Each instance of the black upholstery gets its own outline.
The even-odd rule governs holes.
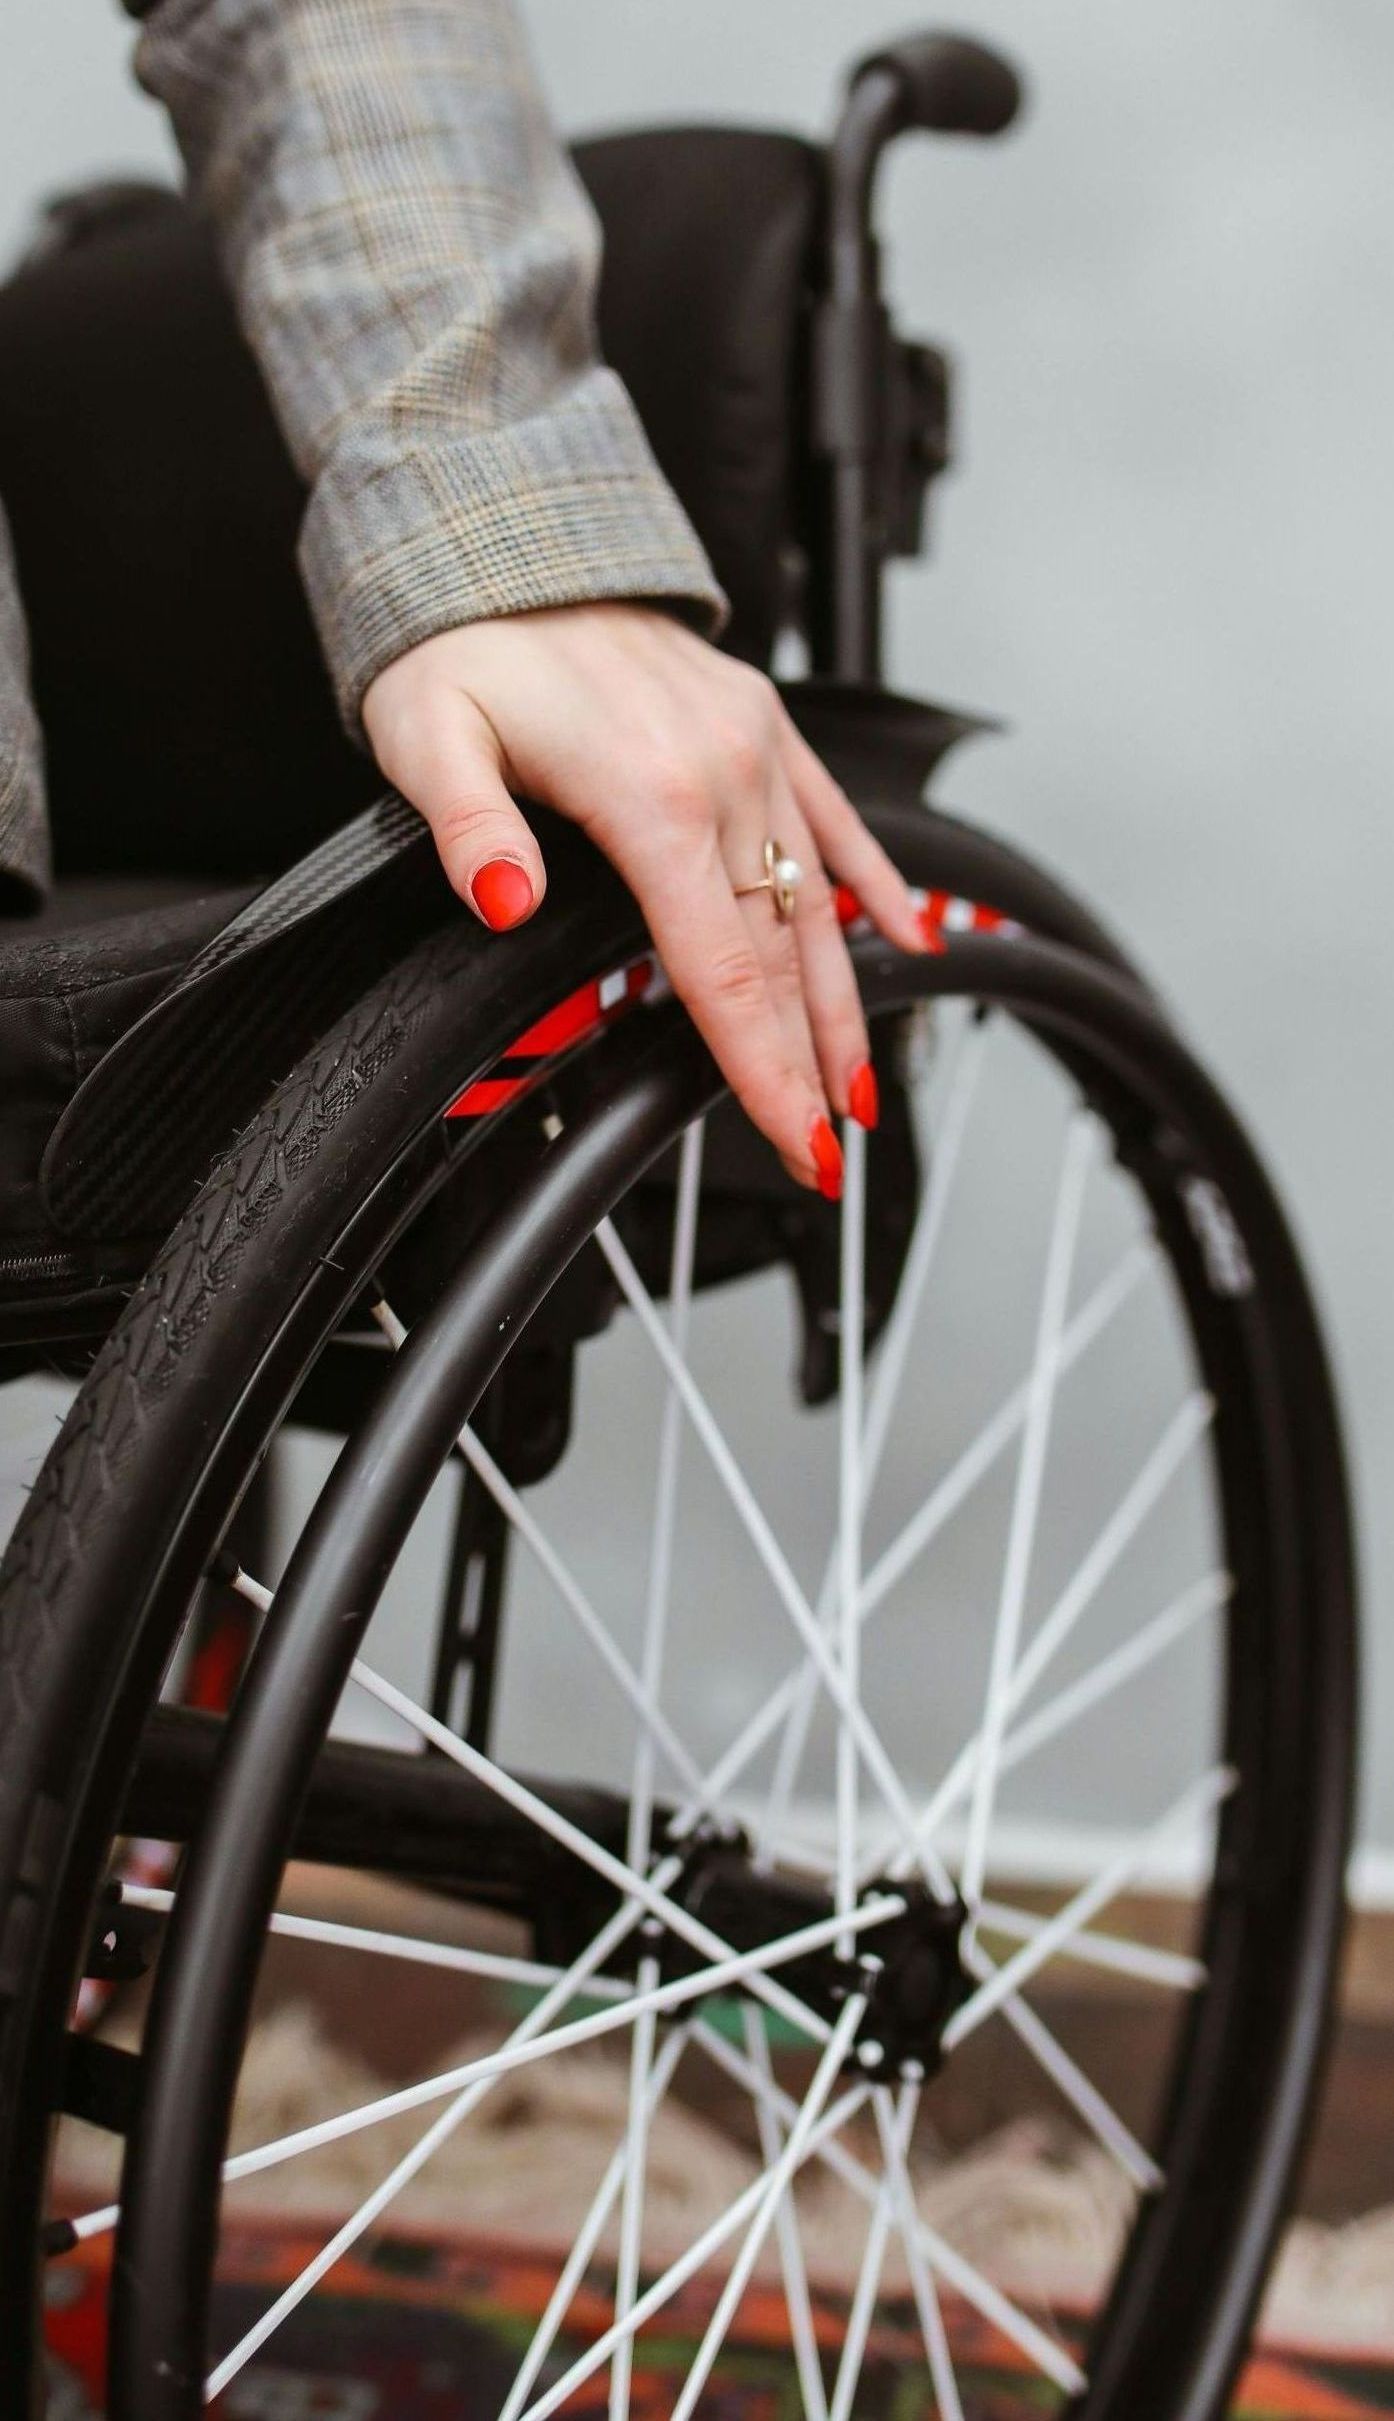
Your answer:
[[[246,885],[279,872],[381,791],[381,777],[340,732],[293,562],[303,496],[202,231],[173,195],[126,193],[117,204],[71,213],[68,238],[0,289],[0,479],[30,625],[36,698],[46,735],[59,893],[41,920],[0,919],[0,1260],[43,1232],[36,1176],[42,1145],[72,1090],[110,1044],[246,896]],[[706,130],[620,136],[584,146],[577,156],[607,229],[601,344],[631,386],[660,459],[701,531],[734,607],[728,644],[758,661],[769,654],[779,608],[781,547],[796,518],[802,308],[817,230],[820,156],[786,137]]]
[[[234,878],[279,870],[372,796],[378,777],[340,733],[293,560],[303,496],[202,231],[173,197],[156,194],[81,234],[0,291],[0,489],[11,523],[31,629],[36,697],[47,735],[53,820],[61,871],[142,871]],[[763,658],[774,635],[780,540],[791,514],[799,313],[817,212],[818,156],[791,139],[716,131],[625,136],[583,147],[578,155],[607,227],[601,342],[634,391],[657,451],[706,540],[734,605],[731,644]]]
[[[803,483],[802,324],[819,228],[822,155],[790,137],[720,129],[672,130],[619,137],[579,147],[576,157],[607,232],[599,324],[603,350],[626,380],[665,471],[702,537],[733,609],[725,644],[754,662],[768,661],[783,600],[781,548],[797,532]]]
[[[89,878],[64,887],[39,916],[2,927],[0,949],[0,1265],[42,1255],[54,1242],[39,1191],[39,1167],[49,1136],[76,1088],[116,1040],[208,939],[245,903],[249,890],[220,888],[176,878]],[[0,1281],[0,1300],[15,1288]]]

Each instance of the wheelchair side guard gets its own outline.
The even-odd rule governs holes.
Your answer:
[[[50,1138],[40,1173],[46,1209],[56,1235],[75,1243],[164,1233],[216,1157],[300,1056],[414,945],[463,913],[441,876],[431,837],[412,807],[390,794],[353,820],[265,890],[220,933],[115,1045],[78,1089]],[[1054,882],[1004,844],[922,804],[924,785],[949,749],[991,723],[877,689],[819,681],[788,686],[785,702],[807,738],[893,850],[898,822],[910,823],[922,851],[927,811],[944,868],[936,889],[948,931],[958,901],[973,902],[1128,972],[1116,945]],[[519,957],[552,921],[562,897],[619,931],[633,923],[623,886],[575,828],[543,810],[533,810],[553,876],[551,896],[536,920],[506,944],[480,931],[481,963],[516,972]]]
[[[818,677],[782,687],[784,703],[805,738],[864,812],[881,804],[919,804],[932,776],[951,749],[972,738],[1004,734],[1008,726],[996,718],[901,695],[882,687]]]
[[[40,1172],[46,1211],[57,1234],[75,1241],[164,1231],[214,1158],[308,1046],[453,908],[426,827],[404,800],[389,794],[356,817],[264,890],[208,943],[103,1058],[75,1093],[49,1139]]]

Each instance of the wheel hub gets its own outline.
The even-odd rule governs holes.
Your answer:
[[[932,2075],[943,2061],[943,2031],[972,1988],[960,1948],[967,1913],[961,1899],[938,1903],[921,1883],[879,1879],[864,1887],[863,1901],[890,1896],[902,1902],[901,1913],[858,1935],[851,1956],[831,1946],[791,1959],[773,1971],[787,1989],[832,2023],[852,1992],[865,1994],[867,2004],[852,2047],[851,2065],[871,2079]],[[825,1886],[807,1878],[757,1867],[744,1836],[695,1840],[670,1897],[740,1951],[757,1949],[830,1916],[834,1904]],[[652,1929],[664,1977],[691,1973],[703,1960],[669,1926]]]

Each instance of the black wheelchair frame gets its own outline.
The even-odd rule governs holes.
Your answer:
[[[466,1770],[323,1740],[365,1625],[430,1480],[478,1405],[494,1410],[484,1438],[520,1486],[550,1467],[567,1440],[571,1361],[613,1307],[604,1287],[551,1293],[638,1169],[658,1172],[627,1210],[625,1248],[660,1289],[678,1137],[718,1099],[713,1068],[671,1003],[607,1028],[601,1075],[587,1049],[525,1047],[560,1001],[643,958],[646,937],[624,890],[564,828],[544,821],[553,892],[528,951],[485,973],[431,886],[429,847],[408,818],[379,810],[267,893],[205,951],[87,1079],[50,1147],[50,1174],[106,1233],[136,1186],[146,1233],[184,1209],[195,1168],[220,1160],[194,1211],[211,1239],[265,1175],[273,1228],[296,1123],[375,1173],[348,1219],[325,1187],[284,1219],[306,1256],[304,1281],[278,1304],[274,1342],[244,1361],[172,1527],[127,1459],[159,1436],[159,1385],[130,1437],[65,1450],[109,1502],[129,1480],[152,1558],[128,1641],[75,1627],[60,1685],[84,1790],[35,1769],[16,1727],[0,1782],[0,2135],[11,2177],[0,2208],[0,2336],[18,2351],[0,2381],[0,2415],[40,2409],[32,2329],[36,2228],[52,2113],[78,2110],[131,2140],[115,2275],[141,2286],[117,2311],[113,2421],[186,2421],[202,2405],[207,2289],[230,2104],[263,1936],[287,1854],[411,1877],[527,1919],[547,1955],[566,1963],[615,1905]],[[1217,1444],[1225,1518],[1248,1613],[1228,1629],[1236,1762],[1258,1779],[1223,1827],[1208,1926],[1217,1980],[1190,2017],[1165,2133],[1185,2194],[1139,2227],[1114,2285],[1098,2362],[1070,2409],[1098,2421],[1219,2421],[1293,2183],[1329,2020],[1350,1825],[1354,1578],[1337,1415],[1317,1321],[1281,1211],[1242,1133],[1116,942],[1068,892],[1015,850],[919,803],[927,775],[970,723],[881,689],[881,605],[886,561],[919,550],[926,488],[949,461],[946,359],[897,335],[882,300],[872,201],[883,148],[906,128],[991,136],[1012,123],[1020,97],[1011,69],[973,44],[937,35],[889,46],[860,67],[826,161],[825,281],[808,323],[805,620],[811,679],[788,690],[792,712],[926,896],[984,905],[937,955],[909,970],[853,922],[854,954],[870,1010],[887,1020],[941,995],[1004,1006],[1077,1082],[1164,1237],[1201,1364],[1226,1410]],[[265,1443],[285,1412],[353,1435],[261,1636],[231,1718],[158,1702],[159,1678],[199,1587],[242,1588]],[[120,1978],[148,1964],[151,1927],[109,1894],[88,1926],[114,1830],[190,1844],[140,2060],[53,2027],[79,1973]],[[439,1627],[430,1715],[487,1753],[507,1542],[497,1505],[462,1491]],[[449,1013],[470,1036],[450,1092],[511,1072],[521,1100],[548,1105],[544,1152],[535,1116],[490,1130],[408,1115],[356,1076],[385,1034],[424,1099]],[[188,1212],[86,1382],[84,1420],[97,1429],[141,1360],[166,1362],[190,1305]],[[821,1889],[701,1859],[684,1877],[682,1907],[744,1952],[827,1911]],[[333,1337],[388,1267],[424,1314],[385,1391]],[[249,982],[269,1003],[216,1132],[184,1105],[190,1067]],[[35,1618],[65,1510],[42,1481],[0,1588],[0,1618]],[[841,1362],[826,1340],[827,1279],[783,1204],[780,1248],[801,1276],[806,1400],[836,1392]],[[7,1336],[17,1368],[47,1349],[79,1368],[114,1307],[109,1285],[43,1335],[43,1305],[15,1306]],[[615,1793],[538,1783],[551,1812],[614,1859],[623,1852],[627,1805]],[[432,1267],[428,1215],[481,1155],[493,1168],[486,1200],[451,1259]],[[917,2036],[878,1982],[860,2044],[933,2065],[953,1995]],[[818,1960],[790,1972],[830,2025],[845,2005],[846,1978]],[[889,1276],[867,1337],[891,1315],[906,1240],[894,1210],[875,1240]],[[528,1384],[497,1391],[506,1343],[532,1317],[540,1344]],[[146,1104],[140,1169],[122,1176],[133,1102]],[[265,1109],[268,1038],[296,1071]],[[1276,1605],[1304,1644],[1275,1672]],[[52,2258],[78,2241],[62,2218],[41,2239]],[[669,1940],[664,1974],[680,1978],[692,1946]],[[0,1723],[21,1703],[0,1662]],[[97,1692],[112,1710],[95,1729],[81,1703]],[[1260,1849],[1282,1806],[1281,1850]],[[72,1533],[94,1555],[90,1512]]]

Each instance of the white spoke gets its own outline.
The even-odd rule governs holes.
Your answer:
[[[1009,1732],[1003,1750],[1003,1771],[1015,1766],[1147,1667],[1194,1628],[1198,1621],[1224,1608],[1233,1590],[1229,1573],[1219,1572],[1206,1576],[1178,1596],[1134,1636],[1116,1648],[1076,1680],[1066,1685],[1031,1716]]]
[[[1184,1405],[1109,1527],[1025,1653],[1012,1688],[1015,1702],[1052,1659],[1146,1511],[1213,1414],[1213,1400],[1199,1393]],[[889,1591],[1011,1442],[1024,1418],[1028,1391],[1025,1383],[1003,1404],[875,1568],[861,1592],[862,1621],[877,1611]],[[713,1806],[811,1685],[816,1693],[817,1675],[802,1663],[786,1676],[707,1776],[674,1821],[679,1836]],[[1060,1372],[1068,1371],[1117,1314],[1155,1259],[1154,1247],[1147,1243],[1133,1246],[1072,1320],[1061,1343]],[[960,1796],[971,1775],[978,1742],[970,1740],[916,1826],[916,1838],[931,1832]],[[1004,1747],[1004,1762],[1013,1761],[1047,1736],[1047,1708]],[[272,1605],[272,1592],[241,1569],[228,1583],[264,1613]],[[869,1863],[879,1870],[889,1853],[878,1848]],[[905,1852],[899,1870],[908,1873],[915,1857]],[[679,1746],[674,1761],[686,1761]]]
[[[806,2421],[828,2421],[828,2411],[796,2207],[791,2195],[780,2203],[775,2220],[792,2342]],[[762,2160],[769,2171],[781,2155],[782,2136],[770,2089],[752,2095]],[[774,2085],[766,2028],[762,2016],[747,2004],[742,2013],[747,2055],[767,2089]]]
[[[590,2263],[626,2176],[627,2143],[618,2144],[577,2235],[499,2417],[499,2421],[517,2421]],[[658,2054],[650,2076],[645,2108],[649,2124],[666,2092],[676,2066],[691,2037],[687,2029],[675,2029]]]
[[[413,2178],[485,2096],[498,2076],[528,2058],[552,2056],[578,2039],[577,2027],[553,2029],[541,2043],[535,2039],[573,1988],[569,1981],[541,2003],[516,2031],[511,2050],[472,2064],[458,2074],[470,2080],[418,2141],[216,2367],[206,2385],[206,2401],[211,2402]],[[854,1995],[827,2040],[815,2081],[836,2075],[866,2003]],[[608,2029],[657,2006],[673,2005],[666,1997],[669,1986],[636,1995],[628,2010],[600,2012]],[[615,2346],[625,2341],[642,2322],[643,2306],[636,2301],[610,2334]],[[703,1993],[713,1988],[709,1979],[696,1979]],[[826,2087],[809,2122],[816,2118],[826,2096]],[[836,1928],[820,1928],[826,1939]],[[787,2162],[793,2135],[782,2159]]]
[[[1030,2004],[1016,1995],[1004,2002],[1000,2013],[1041,2069],[1139,2191],[1154,2192],[1166,2182],[1159,2165],[1063,2047]],[[980,1945],[975,1945],[968,1963],[977,1978],[988,1982],[996,1970]]]
[[[680,1870],[680,1861],[671,1857],[653,1878],[639,1875],[469,1743],[463,1741],[391,1683],[356,1658],[351,1668],[353,1680],[421,1732],[422,1736],[490,1788],[619,1891],[712,1960],[732,1962],[731,1946],[669,1896],[666,1886]],[[735,1970],[744,1971],[758,1995],[815,2040],[827,2041],[828,2023],[764,1973],[765,1951],[732,1961]],[[900,1901],[882,1899],[858,1909],[846,1925],[859,1926],[901,1909]],[[823,1936],[823,1926],[803,1930]],[[868,1921],[867,1908],[879,1912]],[[789,1955],[776,1945],[777,1956]]]
[[[475,2068],[473,2080],[434,2123],[215,2368],[205,2385],[205,2401],[211,2404],[251,2358],[472,2111],[489,2090],[494,2077]],[[629,1911],[621,1909],[593,1939],[586,1952],[516,2028],[511,2041],[517,2049],[526,2049],[574,1995],[577,1982],[604,1959],[628,1929]],[[226,2180],[235,2164],[227,2163],[223,2173]]]
[[[1209,1430],[1215,1417],[1215,1400],[1205,1391],[1195,1391],[1182,1404],[1046,1618],[1024,1650],[1011,1699],[1015,1706],[1028,1694],[1087,1609],[1200,1438]]]
[[[616,1645],[612,1633],[475,1430],[466,1425],[458,1437],[457,1448],[541,1566],[613,1680],[639,1716],[642,1737],[659,1744],[688,1789],[700,1789],[702,1780],[698,1766],[661,1712],[652,1693]],[[405,1342],[408,1331],[388,1303],[381,1299],[374,1307],[374,1316],[396,1349]]]
[[[875,2110],[885,2167],[890,2181],[896,2220],[903,2244],[940,2421],[965,2421],[937,2291],[921,2241],[905,2153],[896,2158],[897,2144],[881,2099],[876,2099]],[[919,2088],[906,2088],[912,2114],[904,2138],[907,2151],[919,2097]]]
[[[881,2135],[884,2175],[869,2218],[866,2242],[849,2313],[831,2408],[830,2421],[852,2421],[855,2394],[859,2386],[896,2205],[893,2169],[903,2165],[913,2126],[918,2097],[915,2087],[903,2088],[894,2120],[887,2117],[891,2098],[884,2088],[872,2093],[873,2108]]]
[[[1161,1986],[1183,1990],[1197,1989],[1207,1977],[1204,1964],[1194,1957],[1088,1929],[1061,1943],[1056,1955]],[[988,1899],[979,1904],[982,1930],[1022,1941],[1035,1941],[1049,1920],[1046,1916]]]
[[[1024,1382],[986,1425],[921,1510],[882,1557],[860,1591],[863,1623],[879,1610],[889,1592],[1014,1439],[1024,1418],[1027,1390]],[[677,1836],[691,1829],[744,1772],[811,1680],[818,1685],[802,1661],[776,1686],[707,1775],[700,1795],[678,1813],[671,1828]],[[1061,1348],[1061,1375],[1070,1370],[1116,1316],[1156,1259],[1156,1246],[1147,1241],[1133,1245],[1072,1320]]]
[[[765,2176],[755,2179],[679,2260],[661,2275],[637,2302],[624,2325],[631,2335],[641,2329],[751,2216],[768,2190]],[[520,2421],[545,2421],[579,2386],[609,2359],[620,2332],[613,2325],[547,2392],[520,2417]],[[813,2129],[804,2148],[804,2158],[813,2157],[844,2128],[868,2098],[868,2088],[860,2085],[852,2087]]]
[[[944,1103],[933,1112],[929,1171],[891,1317],[878,1350],[876,1379],[869,1400],[862,1453],[864,1469],[863,1508],[870,1497],[895,1413],[919,1309],[940,1241],[989,1032],[989,1022],[975,1018],[958,1034],[958,1045],[944,1089]]]
[[[500,2074],[517,2061],[506,2050],[491,2063],[473,2062],[422,2085],[407,2088],[226,2159],[220,2175],[224,2186],[310,2152],[401,2113],[424,2106],[480,2078],[487,2064],[491,2074]],[[632,1907],[619,1908],[569,1969],[559,1972],[554,1987],[509,2038],[510,2046],[524,2046],[547,2018],[583,1992],[603,1993],[609,1986],[592,1975],[639,1921],[640,1912]],[[78,2241],[109,2232],[119,2221],[120,2205],[111,2203],[71,2222]]]
[[[1065,2394],[1079,2393],[1087,2383],[1079,2367],[990,2281],[916,2214],[914,2218],[915,2240],[928,2264],[967,2302],[1032,2360]],[[874,2203],[881,2182],[844,2144],[829,2140],[815,2143],[810,2150],[862,2199]],[[765,2089],[747,2060],[701,2019],[693,2026],[693,2040],[723,2069],[753,2094]],[[798,2106],[776,2085],[769,2089],[775,2108],[786,2117],[793,2117]]]
[[[636,2021],[631,2048],[628,2109],[624,2145],[625,2172],[620,2235],[616,2269],[616,2320],[625,2321],[633,2308],[639,2280],[648,2142],[649,2083],[653,2063],[656,2019],[651,2008]],[[632,2365],[633,2337],[627,2333],[618,2342],[610,2376],[609,2421],[628,2421]],[[659,1975],[658,1963],[651,1956],[640,1961],[636,1980],[641,1993],[655,1989]]]
[[[1070,1284],[1087,1180],[1096,1142],[1093,1115],[1081,1111],[1072,1120],[1063,1157],[1039,1315],[1035,1353],[994,1636],[960,1884],[971,1915],[982,1893],[1000,1757],[1031,1569],[1058,1378],[1059,1349],[1066,1322]]]
[[[933,1139],[928,1179],[919,1204],[893,1311],[881,1340],[862,1439],[861,1509],[864,1515],[873,1490],[894,1415],[918,1315],[939,1242],[980,1070],[988,1028],[985,1020],[959,1029],[943,1110],[929,1119]],[[766,1854],[781,1836],[793,1797],[818,1696],[817,1675],[807,1665],[800,1670],[775,1765],[757,1851]],[[835,1554],[826,1569],[817,1608],[820,1620],[826,1619],[835,1602],[838,1568]]]
[[[943,2031],[943,2048],[951,2051],[1009,1999],[1131,1881],[1151,1851],[1176,1832],[1206,1819],[1234,1789],[1237,1778],[1233,1769],[1220,1766],[1190,1785],[1154,1824],[1139,1834],[1095,1877],[1085,1885],[956,2011]]]
[[[678,1478],[683,1430],[682,1404],[669,1378],[666,1388],[660,1435],[640,1677],[646,1703],[657,1708],[666,1644],[670,1599]],[[670,1272],[670,1332],[675,1351],[685,1360],[688,1348],[694,1259],[699,1210],[704,1127],[700,1121],[685,1130],[680,1153]],[[627,1846],[630,1866],[641,1870],[647,1863],[650,1850],[654,1788],[653,1729],[640,1726],[632,1780]]]
[[[637,1674],[616,1644],[609,1629],[486,1448],[469,1427],[458,1440],[460,1450],[534,1554],[639,1719],[641,1741],[660,1746],[687,1789],[701,1788],[702,1776],[695,1760],[675,1733],[642,1676]]]
[[[859,1126],[844,1123],[844,1188],[840,1233],[839,1417],[838,1610],[837,1643],[841,1684],[849,1707],[860,1703],[860,1611],[862,1480],[859,1450],[862,1419],[862,1370],[864,1335],[864,1285],[866,1136]],[[857,1740],[844,1710],[836,1741],[837,1862],[835,1884],[836,1906],[848,1914],[856,1901],[859,1762]]]
[[[1196,1443],[1214,1420],[1214,1401],[1208,1394],[1197,1390],[1181,1406],[1041,1624],[1025,1646],[1005,1688],[1004,1721],[1035,1686],[1066,1643],[1125,1550]],[[918,1817],[912,1843],[899,1848],[890,1871],[909,1873],[916,1854],[973,1785],[986,1749],[986,1726],[968,1738]],[[1207,1591],[1215,1583],[1212,1575],[1196,1587]],[[1003,1740],[998,1754],[1005,1764],[1008,1744]]]
[[[767,1981],[767,1970],[831,1945],[842,1928],[843,1920],[833,1917],[783,1936],[748,1953],[736,1954],[641,1993],[632,1991],[624,2000],[548,2032],[542,2040],[511,2038],[509,2046],[433,2077],[230,2159],[223,2174],[229,2182],[317,2149],[344,2136],[438,2100],[474,2082],[487,2082],[526,2066],[595,2041],[630,2024],[648,2009],[659,2015],[716,1992]],[[893,1898],[863,1904],[854,1915],[858,1931],[901,1912],[904,1903]],[[632,1907],[621,1912],[629,1929],[639,1916]],[[578,1985],[568,1980],[564,1997],[575,1998]]]
[[[822,1633],[793,1573],[691,1373],[675,1353],[650,1298],[621,1241],[607,1222],[595,1231],[610,1265],[678,1390],[694,1426],[731,1497],[787,1611],[844,1723],[851,1729],[857,1747],[908,1842],[914,1838],[916,1820],[902,1784],[860,1703],[848,1695],[832,1644]],[[930,1892],[946,1903],[953,1894],[944,1864],[927,1849],[917,1857]]]
[[[790,2130],[779,2158],[762,2183],[762,2192],[751,2219],[745,2241],[727,2277],[715,2309],[672,2414],[671,2421],[689,2421],[737,2311],[762,2246],[780,2204],[807,2152],[812,2133],[854,2040],[867,2003],[864,1994],[851,1994],[821,2058],[801,2109]],[[855,2096],[860,2104],[864,2091]]]
[[[475,1976],[527,1988],[548,1987],[568,1972],[549,1964],[342,1923],[277,1911],[269,1921],[269,1932],[283,1937]],[[123,1903],[166,1914],[176,1903],[172,1890],[122,1882],[121,1891]],[[627,1984],[596,1978],[586,1984],[589,1996],[628,2000],[633,1989]]]
[[[652,1299],[611,1221],[606,1219],[596,1229],[595,1236],[616,1279],[639,1320],[719,1475],[756,1551],[783,1601],[808,1610],[801,1588],[771,1528],[690,1371],[664,1327]]]
[[[731,1955],[643,1994],[629,1993],[624,2000],[534,2039],[536,2010],[502,2049],[231,2157],[221,2172],[225,2183],[233,2183],[462,2090],[596,2040],[627,2025],[648,2008],[660,2013],[737,1986],[788,2006],[804,2032],[826,2041],[831,2033],[827,2023],[774,1985],[768,1971],[832,1945],[849,1922],[836,1914],[745,1953]],[[552,2008],[577,1997],[590,1972],[640,1920],[642,1910],[631,1903],[617,1911],[587,1952],[539,2007]],[[858,1933],[903,1912],[904,1903],[895,1896],[862,1903],[850,1921]],[[73,2223],[78,2238],[104,2233],[116,2224],[120,2206],[108,2205]]]
[[[887,1546],[867,1577],[862,1591],[864,1619],[875,1612],[1020,1432],[1030,1404],[1031,1380],[1029,1375],[1007,1397],[897,1537]],[[1134,1243],[1072,1318],[1060,1341],[1057,1378],[1066,1376],[1122,1310],[1143,1277],[1157,1265],[1157,1249],[1149,1238]]]

